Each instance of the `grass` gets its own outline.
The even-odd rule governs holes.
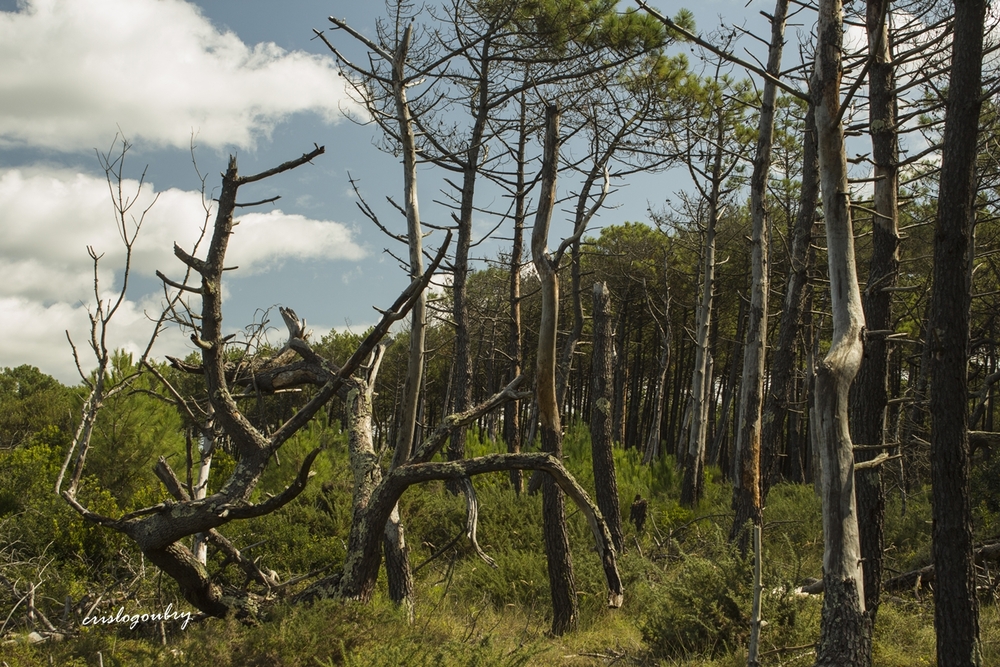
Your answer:
[[[638,493],[650,499],[650,520],[641,535],[626,524],[626,551],[618,561],[626,589],[626,604],[619,610],[607,610],[603,576],[584,517],[571,509],[568,520],[581,613],[578,630],[563,637],[551,637],[548,582],[541,538],[540,498],[513,495],[502,473],[475,479],[480,508],[479,542],[498,564],[495,570],[479,559],[462,539],[456,548],[423,566],[416,575],[415,623],[388,600],[382,579],[371,604],[323,601],[308,605],[275,604],[256,626],[214,619],[192,624],[185,632],[168,624],[165,645],[154,627],[87,627],[68,641],[31,646],[21,643],[0,646],[0,653],[9,667],[122,665],[127,667],[207,665],[213,667],[281,665],[291,667],[433,665],[449,666],[648,665],[733,667],[745,664],[750,610],[750,563],[728,547],[730,488],[709,469],[706,497],[695,511],[678,506],[679,481],[670,461],[643,468],[633,452],[615,452],[624,504]],[[820,575],[823,549],[820,504],[811,486],[779,485],[771,491],[765,511],[762,664],[811,665],[816,658],[811,646],[819,637],[821,597],[793,594],[804,577]],[[336,471],[347,469],[332,460],[329,475],[277,515],[243,523],[231,533],[243,544],[265,540],[258,553],[262,563],[287,574],[321,561],[342,559],[350,486]],[[885,596],[874,634],[875,665],[890,667],[934,665],[933,599]],[[464,502],[448,494],[441,483],[408,490],[401,503],[414,566],[464,529]],[[930,505],[926,492],[911,493],[904,516],[896,499],[890,497],[886,517],[887,562],[895,569],[917,564],[928,554]],[[983,664],[1000,664],[999,602],[987,596],[982,603]],[[589,444],[583,429],[572,429],[567,437],[568,465],[591,491]],[[176,599],[176,591],[149,568],[143,599]],[[475,438],[472,454],[488,452],[495,445]]]

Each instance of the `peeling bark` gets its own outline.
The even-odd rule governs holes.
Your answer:
[[[873,238],[868,280],[862,297],[867,331],[887,331],[892,329],[892,292],[886,289],[896,287],[899,267],[898,198],[898,155],[895,104],[893,93],[895,78],[889,42],[889,0],[869,0],[866,19],[870,57],[869,74],[869,124],[875,165]],[[865,336],[862,364],[852,386],[850,416],[853,441],[865,445],[880,445],[884,443],[888,400],[888,342],[884,333]],[[880,600],[882,570],[885,493],[880,466],[855,473],[861,549],[864,564],[864,581],[867,613],[874,627]],[[873,459],[878,450],[860,450],[854,459],[859,463]]]

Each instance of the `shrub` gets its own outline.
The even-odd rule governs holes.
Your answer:
[[[728,652],[745,643],[749,633],[751,586],[742,564],[733,556],[725,555],[713,562],[698,556],[687,556],[679,566],[672,581],[661,589],[659,604],[651,610],[642,625],[642,635],[655,657],[663,659],[673,659],[704,655],[716,656]]]

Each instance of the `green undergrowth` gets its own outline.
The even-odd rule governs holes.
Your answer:
[[[706,470],[705,498],[695,510],[679,506],[680,478],[670,458],[644,467],[636,450],[616,450],[615,457],[623,515],[637,494],[649,500],[648,520],[642,531],[625,522],[625,551],[618,560],[627,595],[622,609],[607,609],[607,587],[588,524],[572,504],[566,506],[580,608],[579,629],[562,637],[552,637],[548,579],[543,547],[540,496],[514,495],[505,472],[474,479],[479,508],[478,540],[496,567],[479,558],[465,536],[465,502],[437,482],[411,488],[400,501],[417,585],[413,624],[387,597],[383,573],[371,604],[324,601],[303,605],[277,601],[252,625],[214,619],[193,623],[185,630],[167,622],[163,638],[154,627],[87,627],[67,641],[30,646],[19,642],[0,646],[0,655],[9,667],[53,665],[193,666],[478,665],[668,665],[730,667],[745,664],[750,624],[752,559],[736,553],[728,543],[731,489],[717,469]],[[316,443],[327,446],[316,466],[317,476],[299,498],[269,517],[231,524],[223,530],[235,544],[285,579],[326,565],[336,569],[343,560],[350,519],[351,484],[343,435],[313,426],[282,449],[282,464],[268,469],[260,493],[279,491]],[[820,577],[823,547],[820,502],[812,486],[781,484],[771,490],[764,513],[762,665],[812,665],[819,631],[822,596],[803,596],[796,591],[806,577]],[[82,589],[102,590],[90,576],[103,560],[126,558],[139,577],[127,606],[149,610],[172,600],[177,608],[188,609],[169,581],[117,541],[83,526],[39,491],[36,502],[61,520],[56,539],[48,548],[58,557],[48,569],[50,591],[38,599],[57,617],[62,596],[80,597]],[[876,666],[934,665],[933,600],[906,595],[884,597],[874,635]],[[929,494],[917,489],[908,495],[904,515],[899,494],[891,491],[886,514],[887,575],[924,563],[929,553]],[[50,473],[58,460],[43,444],[7,462],[9,478],[25,488],[7,495],[27,503],[34,470]],[[589,494],[593,494],[589,436],[584,428],[570,427],[565,439],[567,465]],[[1000,632],[995,599],[984,596],[982,607],[984,664],[1000,664]],[[473,432],[469,439],[469,456],[501,451],[502,447]],[[82,546],[92,553],[85,563],[59,555]],[[230,565],[222,577],[232,584],[242,584],[242,575]],[[24,521],[41,526],[42,515],[26,512]]]

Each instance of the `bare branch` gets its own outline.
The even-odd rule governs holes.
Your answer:
[[[314,144],[316,149],[293,160],[288,161],[276,167],[254,175],[239,177],[237,179],[237,184],[241,185],[261,180],[269,177],[298,167],[310,161],[321,154],[325,153],[325,147]]]

